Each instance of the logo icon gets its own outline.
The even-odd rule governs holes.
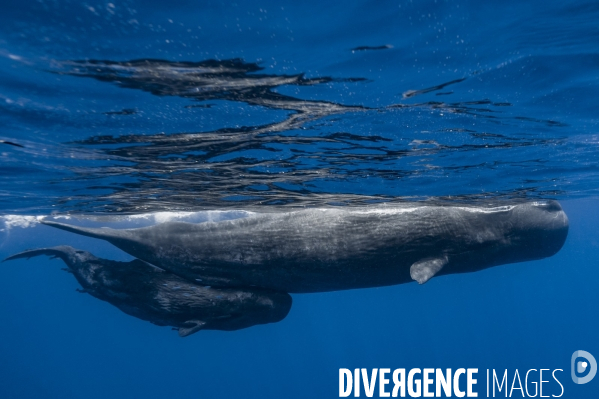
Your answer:
[[[595,376],[597,372],[597,363],[594,357],[588,352],[582,350],[578,350],[573,353],[571,360],[571,375],[574,383],[579,384],[585,384],[591,381]],[[586,373],[588,369],[588,372],[584,377],[579,377],[576,375]]]

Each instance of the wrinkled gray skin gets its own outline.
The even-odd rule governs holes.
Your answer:
[[[415,280],[422,284],[435,275],[475,271],[502,264],[541,259],[555,254],[564,245],[568,230],[568,219],[557,201],[541,201],[495,207],[422,205],[418,203],[354,208],[309,209],[279,213],[258,213],[242,219],[194,224],[179,222],[169,222],[149,227],[123,230],[82,228],[49,221],[43,223],[65,230],[105,240],[134,256],[189,280],[215,286],[260,287],[292,293],[328,291],[399,284]]]
[[[259,324],[277,322],[285,318],[291,307],[292,299],[288,294],[268,290],[248,288],[239,289],[229,288],[213,288],[191,283],[175,275],[138,260],[127,262],[112,261],[95,257],[89,252],[78,250],[68,246],[30,250],[11,256],[7,260],[45,255],[61,258],[86,292],[97,298],[108,302],[129,315],[163,326],[172,326],[179,330],[179,336],[187,336],[202,329],[223,330],[236,330]]]

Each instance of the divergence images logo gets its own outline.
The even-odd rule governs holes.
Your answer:
[[[571,375],[574,383],[579,384],[585,384],[591,381],[595,377],[597,370],[597,363],[594,357],[588,352],[582,350],[578,350],[573,353],[571,360]],[[586,372],[590,368],[587,375],[583,377],[578,377],[577,374],[582,374]]]

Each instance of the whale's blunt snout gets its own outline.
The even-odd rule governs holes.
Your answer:
[[[278,322],[284,319],[288,314],[291,308],[292,304],[292,297],[288,293],[280,292],[275,292],[273,296],[275,306],[273,307],[271,315],[272,321],[270,322]]]
[[[531,204],[533,211],[531,215],[529,229],[536,232],[535,243],[531,243],[532,247],[538,249],[538,257],[546,257],[554,255],[561,249],[565,242],[568,234],[569,226],[569,220],[558,201],[552,200],[547,200],[545,201],[538,201]]]
[[[232,317],[221,320],[212,321],[211,329],[230,330],[236,330],[260,324],[276,323],[284,319],[290,311],[292,304],[292,298],[288,293],[263,289],[249,289],[248,296],[244,302],[243,309],[239,309]]]
[[[292,297],[287,293],[283,292],[266,290],[257,299],[258,311],[260,315],[261,323],[271,323],[278,322],[284,319],[290,311],[292,303]]]
[[[552,200],[540,203],[535,203],[535,207],[536,206],[541,209],[545,212],[545,220],[546,228],[551,231],[552,230],[561,233],[563,237],[564,242],[567,235],[569,225],[569,221],[567,216],[558,201]]]

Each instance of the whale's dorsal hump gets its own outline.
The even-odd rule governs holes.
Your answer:
[[[440,271],[448,262],[448,258],[445,254],[444,256],[432,258],[427,258],[416,262],[411,266],[410,271],[410,275],[412,279],[416,281],[420,284],[424,284]]]
[[[198,320],[190,320],[185,323],[186,325],[190,325],[190,327],[180,327],[178,331],[180,337],[185,337],[195,333],[202,329],[206,324],[206,322]]]

